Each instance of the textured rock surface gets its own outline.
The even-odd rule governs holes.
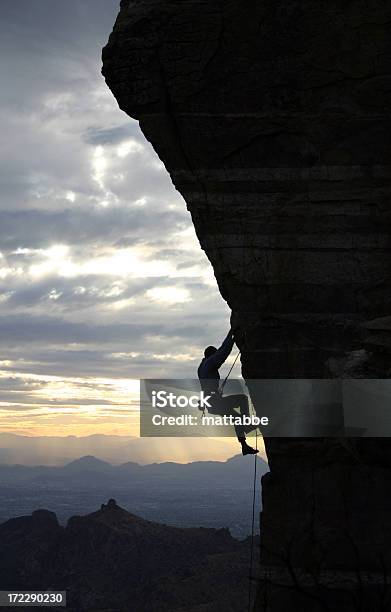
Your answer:
[[[391,6],[380,0],[342,2],[209,0],[123,0],[115,28],[103,53],[105,77],[121,108],[139,121],[146,138],[151,141],[190,210],[200,243],[213,265],[220,291],[232,309],[232,319],[242,356],[243,374],[247,378],[379,377],[390,374],[389,332],[371,320],[386,316],[391,310],[390,152]],[[262,568],[276,586],[267,588],[268,579],[260,589],[258,604],[264,610],[385,609],[390,605],[384,576],[391,568],[391,527],[388,519],[391,488],[389,465],[391,450],[387,441],[266,441],[272,473],[263,482]],[[298,570],[313,572],[296,581]]]

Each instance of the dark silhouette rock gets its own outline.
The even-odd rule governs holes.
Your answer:
[[[46,510],[37,510],[30,516],[25,516],[12,519],[0,525],[0,580],[2,589],[20,589],[22,584],[26,584],[26,576],[29,576],[31,588],[44,588],[47,583],[47,576],[51,575],[53,566],[59,561],[58,552],[62,542],[63,530],[59,525],[55,514]]]
[[[390,375],[390,333],[384,319],[391,309],[390,157],[390,114],[391,50],[389,40],[390,6],[378,0],[342,2],[198,0],[186,3],[175,0],[123,0],[117,21],[103,54],[103,73],[121,108],[134,117],[166,166],[174,184],[186,200],[201,245],[212,263],[220,291],[232,310],[232,320],[245,378],[377,378]],[[391,568],[391,527],[389,517],[391,445],[388,440],[270,439],[265,440],[272,473],[263,478],[262,549],[261,566],[266,578],[258,597],[259,608],[266,610],[381,610],[391,606],[387,575]]]
[[[76,516],[70,519],[66,527],[61,527],[53,513],[44,510],[36,511],[33,515],[10,520],[0,526],[0,589],[26,590],[35,588],[67,590],[67,610],[116,610],[146,612],[197,610],[217,611],[222,609],[234,612],[242,611],[247,589],[247,575],[250,542],[234,540],[227,529],[180,529],[146,521],[109,502],[102,505],[102,509],[86,516]]]

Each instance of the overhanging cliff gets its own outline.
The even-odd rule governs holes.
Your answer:
[[[371,321],[391,313],[390,140],[391,45],[389,35],[391,7],[381,0],[342,2],[209,0],[123,0],[117,21],[103,54],[103,73],[121,108],[140,122],[141,129],[157,151],[190,210],[199,241],[211,261],[221,293],[230,307],[245,378],[317,378],[356,375],[369,378],[389,375],[389,322],[383,320],[384,334]],[[390,446],[387,440],[343,443],[321,440],[266,442],[272,474],[263,480],[262,561],[266,579],[257,602],[264,610],[318,610],[388,609],[387,571],[391,570],[391,528],[387,498],[391,498]],[[378,337],[375,345],[367,339],[367,328]]]

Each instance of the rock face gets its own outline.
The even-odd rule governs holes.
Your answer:
[[[374,378],[390,375],[389,324],[384,318],[391,312],[390,141],[391,46],[388,32],[391,19],[391,6],[379,0],[340,2],[221,0],[122,0],[120,13],[103,55],[103,73],[121,108],[135,118],[161,158],[190,210],[198,237],[213,266],[221,294],[229,304],[245,378],[312,378],[356,376]],[[263,479],[262,568],[265,578],[259,588],[258,607],[263,610],[381,610],[391,606],[386,577],[391,568],[390,482],[391,446],[387,440],[270,440],[265,441],[272,473]]]

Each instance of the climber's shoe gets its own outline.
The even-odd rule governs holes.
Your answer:
[[[260,451],[257,449],[255,449],[250,446],[246,443],[244,444],[242,444],[242,456],[251,454],[250,455],[256,454]]]

